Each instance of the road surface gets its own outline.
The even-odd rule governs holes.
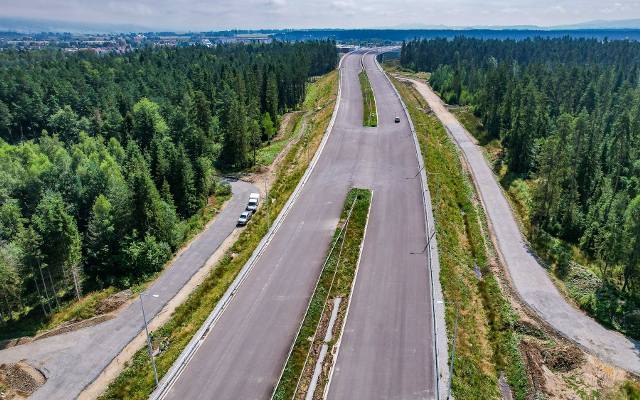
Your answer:
[[[392,107],[381,116],[380,128],[362,128],[362,100],[358,78],[362,53],[347,55],[341,66],[341,99],[335,124],[315,168],[297,200],[251,271],[187,365],[167,392],[166,399],[269,399],[279,376],[319,274],[349,188],[353,187],[374,188],[373,202],[365,247],[370,252],[357,275],[364,283],[355,290],[381,290],[377,299],[373,299],[375,307],[366,307],[366,298],[356,300],[365,307],[353,310],[350,315],[367,325],[353,334],[360,335],[365,328],[370,334],[353,337],[345,354],[354,356],[344,364],[334,378],[337,390],[344,391],[344,384],[340,380],[354,373],[353,389],[346,398],[356,399],[389,398],[424,398],[433,391],[432,350],[429,294],[425,255],[408,255],[412,251],[421,251],[425,244],[424,218],[419,179],[404,179],[417,173],[418,165],[407,122],[393,125],[393,115],[400,105],[392,96],[391,88],[383,86],[380,75],[374,79],[374,89],[381,91],[379,108]]]
[[[410,254],[422,251],[425,245],[424,207],[422,201],[415,146],[400,102],[387,79],[375,64],[374,53],[365,56],[365,66],[376,98],[379,126],[363,133],[376,137],[375,148],[371,149],[377,162],[369,167],[367,180],[374,192],[371,212],[358,273],[346,323],[328,393],[328,399],[432,399],[436,398],[435,365],[432,336],[431,289],[425,254]],[[401,124],[394,123],[395,116],[401,117]]]
[[[440,98],[422,81],[410,80],[428,103],[432,110],[451,134],[467,160],[497,241],[499,251],[515,288],[522,300],[544,320],[560,333],[578,344],[591,353],[604,360],[636,374],[640,374],[640,343],[625,337],[619,333],[605,328],[579,310],[570,305],[559,292],[543,267],[539,265],[523,238],[510,207],[499,184],[483,155],[480,147],[476,145],[467,131],[446,108]]]
[[[41,369],[47,377],[47,382],[32,395],[32,399],[55,400],[73,399],[100,374],[128,343],[140,333],[143,328],[143,322],[139,302],[134,302],[118,313],[115,318],[95,326],[39,340],[26,344],[0,351],[0,364],[25,359],[34,366]],[[146,291],[159,297],[144,296],[145,310],[148,320],[154,317],[182,288],[233,231],[238,217],[245,207],[250,193],[259,191],[253,185],[240,181],[234,181],[232,185],[233,197],[212,223],[174,261]]]

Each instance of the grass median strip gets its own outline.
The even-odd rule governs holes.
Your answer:
[[[315,153],[331,118],[336,98],[338,79],[338,71],[334,71],[321,78],[308,88],[308,94],[313,95],[313,101],[305,101],[303,109],[310,112],[308,140],[300,140],[292,145],[276,171],[276,179],[269,193],[271,201],[268,207],[261,207],[233,245],[204,281],[175,312],[169,321],[153,333],[153,346],[157,353],[156,362],[160,378],[165,374],[200,327],[251,255],[269,228],[269,222],[273,221],[285,204],[304,173],[310,160],[308,153]],[[125,369],[115,380],[100,399],[146,399],[154,388],[154,379],[146,349],[142,348],[134,356]]]
[[[368,127],[373,127],[377,126],[377,112],[374,94],[367,75],[366,71],[362,70],[359,74],[359,78],[363,100],[363,126]]]
[[[371,191],[366,189],[352,189],[347,196],[339,224],[322,271],[292,349],[274,393],[274,399],[282,400],[289,399],[304,399],[313,376],[316,363],[322,348],[326,344],[326,356],[319,374],[313,398],[321,398],[333,361],[333,348],[339,340],[348,304],[348,300],[355,276],[361,248],[364,237],[372,195]],[[326,331],[331,319],[334,304],[338,304],[337,316],[333,321],[332,339],[325,344]],[[342,302],[334,302],[338,298],[342,298]]]
[[[498,384],[499,375],[504,372],[515,399],[525,399],[529,391],[527,374],[519,349],[520,337],[513,331],[518,317],[503,294],[492,268],[494,251],[483,227],[483,210],[475,199],[470,179],[462,167],[456,148],[438,119],[430,110],[426,103],[413,87],[392,79],[402,96],[417,130],[418,138],[429,178],[428,183],[431,194],[436,225],[441,268],[440,279],[446,306],[446,316],[447,326],[452,327],[459,312],[455,354],[455,366],[453,374],[453,395],[457,398],[472,398],[497,399],[501,397]],[[450,355],[452,351],[453,329],[448,329]]]

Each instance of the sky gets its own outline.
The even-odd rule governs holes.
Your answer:
[[[562,25],[601,19],[607,20],[640,18],[640,1],[573,0],[379,0],[141,0],[0,0],[0,17],[15,17],[88,23],[129,24],[157,30],[191,30],[195,31],[227,29],[320,28],[412,27],[416,25],[480,26],[528,25],[549,26]]]

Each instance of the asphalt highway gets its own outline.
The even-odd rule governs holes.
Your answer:
[[[368,159],[375,162],[365,164],[361,183],[373,189],[373,202],[357,278],[328,394],[328,399],[432,399],[436,398],[435,365],[432,337],[431,290],[426,255],[421,252],[425,245],[424,207],[422,201],[415,147],[400,101],[384,75],[375,65],[374,54],[368,54],[363,61],[376,98],[379,124],[377,128],[365,128],[363,134],[374,138]],[[401,123],[394,123],[395,116],[400,116]]]
[[[225,310],[212,328],[195,354],[167,392],[166,399],[268,399],[277,381],[320,272],[349,187],[373,188],[374,192],[372,209],[365,247],[366,255],[358,275],[363,284],[355,286],[358,294],[349,318],[354,318],[344,350],[345,357],[334,380],[339,398],[359,399],[386,398],[430,398],[434,388],[430,334],[429,297],[425,255],[410,255],[410,251],[419,251],[425,246],[424,219],[419,180],[404,179],[415,176],[418,166],[407,121],[394,125],[393,117],[401,114],[401,107],[391,88],[384,83],[384,76],[374,70],[372,82],[381,111],[379,128],[362,128],[362,100],[358,78],[362,53],[347,55],[341,66],[341,100],[335,124],[314,170],[288,215]],[[367,68],[374,68],[370,56],[366,57]]]
[[[143,322],[139,302],[135,301],[119,313],[115,318],[94,326],[32,342],[0,351],[0,363],[13,362],[25,359],[32,365],[42,370],[47,378],[47,382],[32,395],[31,399],[56,400],[75,399],[84,388],[95,380],[98,376],[132,339],[136,337],[143,329]],[[207,260],[233,231],[238,217],[247,205],[249,193],[259,191],[253,185],[240,181],[232,182],[233,196],[226,206],[209,226],[172,263],[147,290],[148,296],[144,297],[145,310],[148,320],[154,317],[179,291],[204,264]]]

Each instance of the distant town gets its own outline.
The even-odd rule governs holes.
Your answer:
[[[0,50],[14,49],[21,50],[50,49],[61,49],[68,52],[87,51],[99,54],[104,53],[123,53],[136,48],[151,46],[183,47],[199,45],[209,47],[223,43],[268,43],[272,41],[272,35],[263,33],[238,33],[231,31],[226,32],[194,33],[181,34],[172,32],[146,33],[81,34],[71,33],[52,33],[46,32],[29,34],[13,32],[0,32]]]
[[[269,43],[273,41],[292,42],[299,41],[332,39],[341,44],[351,46],[355,45],[374,46],[396,45],[406,41],[417,39],[445,38],[451,40],[461,36],[480,39],[504,39],[523,40],[529,38],[562,38],[568,36],[576,38],[595,39],[599,41],[616,40],[640,41],[640,29],[516,29],[512,28],[498,29],[328,29],[312,29],[248,30],[238,30],[195,32],[117,32],[107,33],[59,32],[3,31],[0,24],[0,51],[9,49],[22,50],[57,49],[67,52],[87,51],[98,54],[121,53],[144,47],[179,47],[202,46],[211,47],[218,44],[235,43]]]

